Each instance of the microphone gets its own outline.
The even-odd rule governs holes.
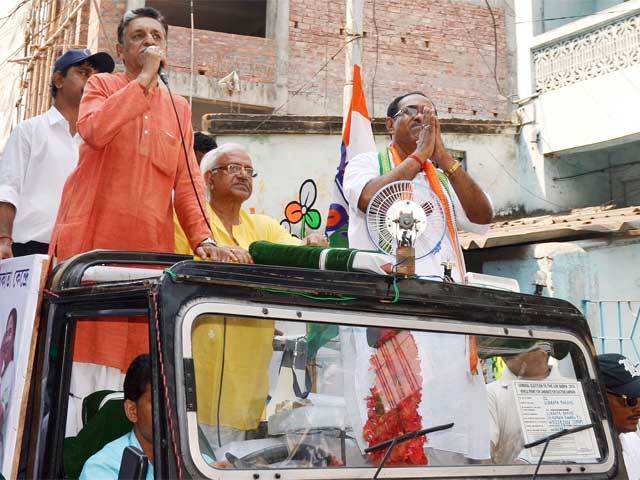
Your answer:
[[[158,74],[163,83],[168,86],[169,82],[168,74],[167,73],[164,69],[164,68],[161,62],[158,68]],[[145,47],[143,51],[147,51],[146,50],[151,47]]]
[[[168,74],[164,69],[162,65],[160,65],[158,69],[158,74],[163,83],[167,86],[169,85],[169,81]]]

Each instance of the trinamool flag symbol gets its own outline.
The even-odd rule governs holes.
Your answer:
[[[353,90],[349,109],[344,121],[341,148],[341,156],[334,183],[333,201],[330,205],[326,225],[326,231],[331,247],[348,247],[348,225],[349,219],[348,210],[349,206],[343,193],[343,182],[345,169],[349,161],[358,154],[376,151],[370,119],[366,104],[366,100],[361,81],[361,70],[359,64],[354,64],[353,81]]]

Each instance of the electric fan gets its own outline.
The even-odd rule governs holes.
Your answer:
[[[367,208],[366,221],[369,238],[379,251],[396,257],[396,272],[402,275],[415,275],[415,261],[438,251],[445,233],[445,216],[442,204],[425,182],[415,182],[403,180],[390,183],[375,193]]]

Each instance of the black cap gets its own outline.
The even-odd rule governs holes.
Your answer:
[[[114,61],[108,53],[104,52],[99,52],[93,55],[89,49],[71,49],[66,52],[56,60],[53,71],[63,71],[69,67],[83,63],[87,61],[97,70],[101,73],[109,73],[113,72],[115,65]]]
[[[612,353],[610,354],[603,354],[597,356],[601,374],[601,378],[605,385],[607,390],[620,395],[626,395],[632,397],[640,397],[640,366],[636,363],[619,354]]]

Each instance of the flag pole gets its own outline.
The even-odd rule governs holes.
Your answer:
[[[346,47],[345,64],[345,83],[343,95],[343,129],[344,127],[346,118],[351,100],[353,88],[353,67],[355,63],[361,65],[363,44],[362,45],[363,23],[363,12],[364,0],[346,0],[345,10],[346,14],[346,41],[349,41]]]

